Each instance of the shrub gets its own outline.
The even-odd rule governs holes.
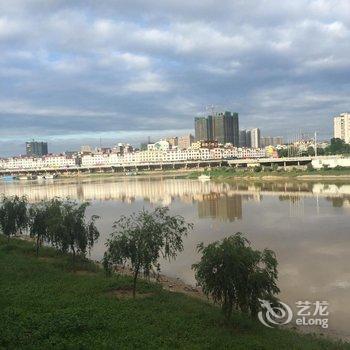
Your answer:
[[[262,171],[262,167],[259,165],[260,166],[255,166],[254,168],[254,172],[258,172],[257,173]]]
[[[314,167],[313,167],[312,163],[308,163],[307,166],[307,170],[310,171],[314,171]]]

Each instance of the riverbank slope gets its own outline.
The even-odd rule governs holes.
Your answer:
[[[141,281],[138,285],[138,297],[134,300],[130,298],[131,278],[127,276],[107,278],[97,265],[89,261],[80,261],[75,272],[71,270],[70,256],[58,253],[51,248],[43,248],[38,259],[34,253],[33,243],[12,238],[9,243],[0,235],[0,306],[2,311],[0,315],[0,348],[33,348],[37,349],[66,348],[98,349],[103,348],[136,348],[152,349],[159,348],[200,349],[204,348],[257,349],[349,349],[348,345],[334,342],[286,330],[269,329],[243,316],[235,315],[230,324],[225,324],[218,308],[204,301],[164,290],[159,285]]]
[[[187,175],[187,178],[197,179],[202,174],[210,175],[211,179],[218,180],[232,180],[236,179],[255,180],[268,180],[272,181],[285,179],[292,180],[304,180],[302,181],[323,180],[327,181],[330,180],[350,180],[350,168],[334,169],[322,169],[318,170],[308,169],[289,169],[285,170],[281,169],[276,170],[259,168],[255,169],[238,169],[227,167],[223,167],[221,168],[217,168],[197,170],[193,171]]]

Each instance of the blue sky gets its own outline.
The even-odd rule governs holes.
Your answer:
[[[150,136],[154,139],[163,136],[184,134],[193,130],[193,117],[206,114],[206,106],[214,104],[217,110],[233,110],[239,112],[241,127],[261,127],[263,135],[282,135],[288,138],[297,133],[317,131],[322,139],[332,135],[332,115],[349,110],[350,82],[350,2],[346,0],[283,1],[277,0],[208,0],[194,1],[174,0],[150,1],[34,0],[0,0],[0,156],[23,153],[25,141],[33,138],[49,141],[51,151],[57,152],[76,148],[82,144],[98,145],[100,137],[104,146],[127,140],[136,144]]]

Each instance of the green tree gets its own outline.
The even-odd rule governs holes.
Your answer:
[[[62,241],[65,239],[61,236],[65,229],[63,220],[64,214],[63,210],[64,208],[64,201],[57,196],[46,203],[46,213],[47,217],[46,226],[47,224],[46,240],[58,249],[67,251],[68,249]]]
[[[183,237],[186,236],[193,225],[185,222],[184,218],[180,216],[172,216],[168,214],[169,210],[167,207],[158,208],[151,212],[144,210],[136,214],[134,213],[129,216],[123,216],[114,223],[113,228],[114,230],[107,242],[108,248],[104,256],[103,264],[108,273],[114,265],[120,265],[129,263],[133,272],[133,296],[135,299],[137,278],[141,272],[148,277],[152,268],[156,268],[159,273],[160,269],[159,258],[176,259],[177,253],[183,251]]]
[[[315,148],[313,146],[309,146],[307,149],[307,154],[305,155],[310,156],[315,156]]]
[[[0,227],[3,234],[7,236],[9,241],[10,236],[23,233],[27,229],[29,222],[28,209],[27,198],[24,196],[21,197],[17,196],[10,197],[2,196],[1,200],[0,211]]]
[[[25,196],[20,197],[16,196],[14,198],[16,214],[16,225],[17,231],[21,234],[28,229],[29,220],[28,209],[28,204],[27,197]]]
[[[59,199],[54,199],[50,204],[48,211],[49,222],[48,223],[48,236],[53,245],[57,247],[64,252],[70,251],[72,254],[73,267],[75,271],[76,256],[77,254],[85,257],[88,249],[89,252],[99,237],[99,232],[94,222],[99,218],[97,215],[92,215],[89,221],[86,222],[85,212],[90,203],[86,202],[80,204],[75,201],[67,200],[63,201]]]
[[[331,141],[330,145],[325,148],[325,154],[329,155],[329,154],[333,155],[338,154],[343,154],[350,153],[350,145],[345,143],[344,141],[338,138],[332,138]]]
[[[260,251],[252,249],[248,240],[239,232],[229,237],[225,238],[221,241],[217,241],[206,246],[202,243],[198,245],[198,251],[202,254],[201,261],[191,266],[195,271],[195,275],[198,285],[202,287],[203,291],[207,296],[211,296],[215,302],[221,305],[226,320],[230,319],[233,309],[239,310],[252,316],[255,317],[260,309],[259,298],[273,302],[277,300],[275,295],[279,293],[279,289],[276,284],[278,275],[277,268],[277,261],[274,252],[267,249]]]
[[[288,149],[278,149],[277,151],[279,159],[280,158],[288,157]]]
[[[254,172],[256,172],[257,173],[262,171],[262,166],[260,165],[258,165],[253,168]]]
[[[317,148],[317,154],[318,156],[322,156],[325,155],[325,149],[323,148]]]
[[[42,244],[45,240],[50,242],[48,233],[50,219],[49,210],[49,203],[43,201],[39,203],[34,205],[29,208],[29,217],[30,237],[35,238],[36,244],[36,255],[39,256],[39,249]]]

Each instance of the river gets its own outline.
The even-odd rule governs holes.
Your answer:
[[[0,183],[0,192],[9,195],[27,195],[30,202],[35,202],[56,196],[91,201],[91,206],[88,210],[88,215],[95,214],[102,216],[97,225],[101,232],[101,236],[92,253],[92,258],[100,260],[105,249],[104,243],[111,231],[113,221],[123,214],[129,214],[144,208],[149,209],[160,205],[169,206],[173,214],[179,214],[185,217],[187,221],[194,223],[194,229],[184,242],[185,249],[174,262],[162,262],[162,272],[172,277],[178,277],[189,284],[195,284],[194,274],[190,266],[200,258],[195,249],[199,242],[209,243],[239,231],[244,232],[254,247],[261,249],[268,247],[276,252],[279,265],[279,275],[280,299],[293,306],[297,301],[329,301],[329,332],[350,340],[350,181],[335,183],[283,181],[273,182],[236,181],[231,183],[160,177],[156,178],[120,177],[110,178],[61,179],[46,181],[31,181]]]

